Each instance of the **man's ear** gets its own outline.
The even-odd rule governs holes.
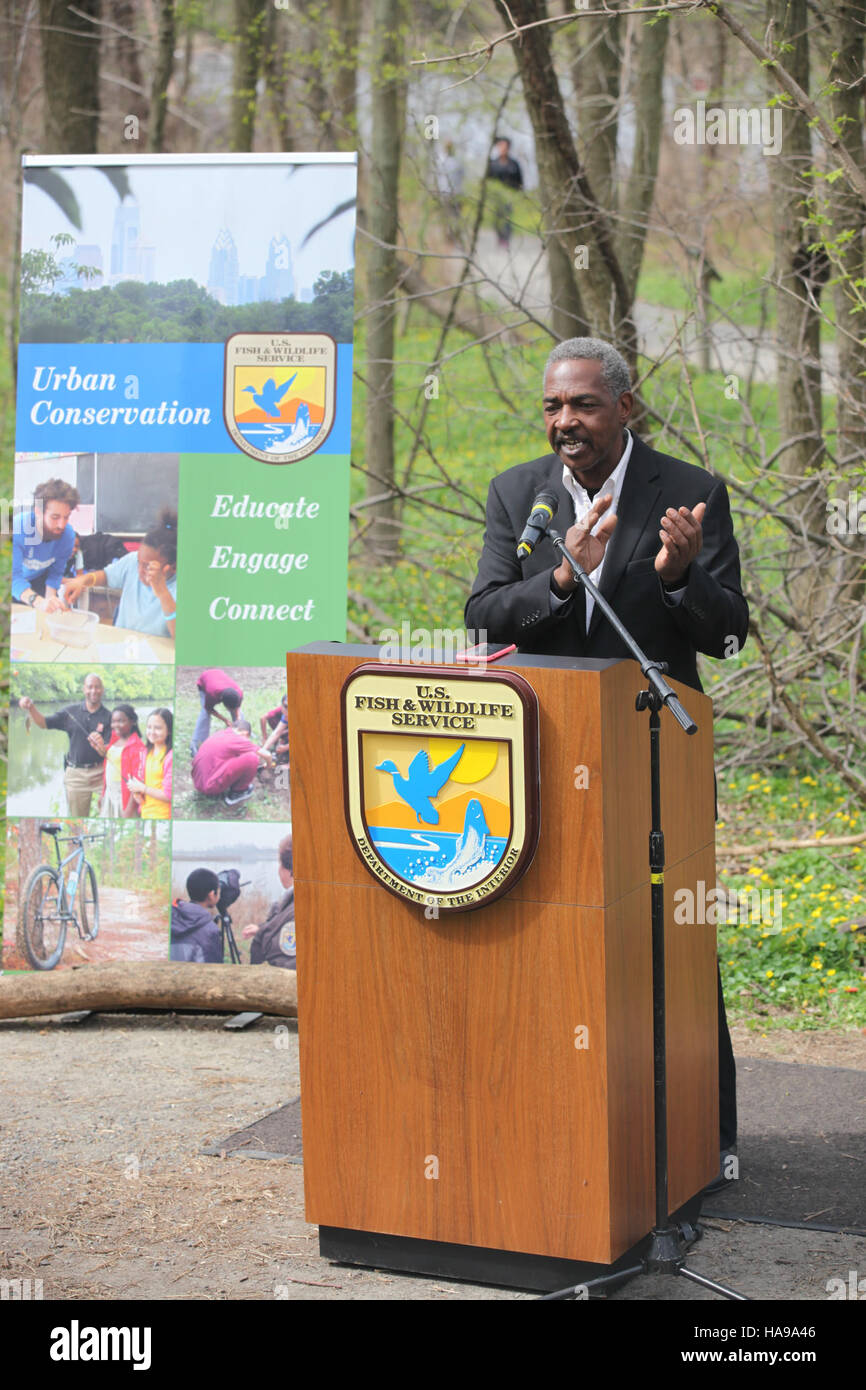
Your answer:
[[[629,419],[634,407],[634,397],[632,392],[628,391],[621,394],[618,403],[621,418],[623,425]]]

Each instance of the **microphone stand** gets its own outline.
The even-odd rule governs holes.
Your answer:
[[[594,600],[640,666],[649,688],[638,693],[635,710],[650,710],[651,827],[649,840],[652,934],[655,1181],[655,1222],[647,1252],[637,1264],[543,1296],[540,1302],[591,1297],[590,1291],[621,1283],[634,1275],[669,1274],[680,1276],[731,1300],[750,1301],[746,1296],[686,1268],[684,1249],[690,1243],[682,1227],[672,1220],[668,1211],[668,1172],[665,995],[664,888],[665,849],[661,818],[660,743],[660,708],[666,707],[689,736],[697,732],[697,726],[663,676],[667,664],[653,661],[646,656],[580,564],[571,556],[560,533],[549,529],[548,535],[571,569],[576,580]]]

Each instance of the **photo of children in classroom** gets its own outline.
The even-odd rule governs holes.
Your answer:
[[[13,520],[11,659],[38,662],[173,662],[177,609],[177,454],[116,454],[16,455],[15,496],[19,500]]]

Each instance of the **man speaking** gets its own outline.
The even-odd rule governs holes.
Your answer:
[[[739,558],[725,485],[704,470],[651,449],[625,427],[634,406],[627,363],[614,348],[595,338],[575,338],[559,344],[549,356],[544,376],[543,409],[547,437],[553,452],[505,471],[489,484],[483,551],[465,613],[466,628],[485,629],[491,643],[516,643],[522,652],[593,658],[630,657],[619,636],[576,582],[547,535],[541,538],[526,560],[517,559],[518,542],[539,492],[551,494],[552,526],[565,535],[566,548],[588,574],[649,658],[668,663],[669,675],[700,691],[696,652],[719,658],[738,653],[747,638],[748,608],[741,590]],[[719,987],[720,1150],[730,1153],[736,1145],[735,1069],[721,991]]]

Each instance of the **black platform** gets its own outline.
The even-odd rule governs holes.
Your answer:
[[[406,1274],[414,1274],[538,1292],[550,1292],[635,1266],[648,1248],[650,1237],[646,1237],[610,1265],[577,1261],[369,1232],[319,1226],[319,1254],[333,1262]],[[700,1213],[699,1195],[676,1212],[676,1220],[694,1226]]]

